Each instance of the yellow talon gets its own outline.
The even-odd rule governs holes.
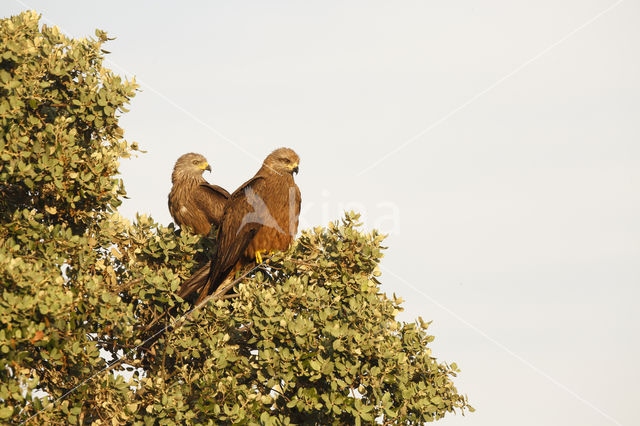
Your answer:
[[[258,264],[258,265],[263,263],[263,255],[267,255],[270,256],[274,254],[276,252],[273,250],[258,250],[255,252],[255,256],[256,264]]]
[[[256,264],[258,264],[258,265],[263,263],[263,261],[262,257],[261,252],[266,252],[266,250],[257,250],[255,253]]]

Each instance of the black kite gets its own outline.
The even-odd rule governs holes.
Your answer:
[[[198,303],[215,290],[228,276],[232,276],[242,266],[251,263],[255,258],[257,263],[262,263],[262,253],[278,250],[286,250],[292,242],[297,231],[301,199],[300,191],[293,178],[293,174],[298,172],[299,156],[290,148],[280,148],[268,155],[256,175],[237,189],[231,196],[226,205],[219,234],[219,245],[214,261],[197,272],[188,280],[183,283],[178,295],[185,298],[199,291]]]
[[[219,186],[209,184],[202,175],[205,170],[211,171],[211,168],[204,156],[194,153],[189,153],[181,156],[176,162],[171,176],[173,185],[168,198],[169,210],[175,222],[182,228],[187,226],[200,235],[208,235],[212,224],[219,227],[224,211],[224,207],[230,194]]]

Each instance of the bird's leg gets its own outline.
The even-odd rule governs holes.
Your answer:
[[[262,264],[263,262],[262,253],[266,254],[269,252],[266,250],[258,250],[255,252],[255,256],[256,264]]]
[[[274,250],[258,250],[255,252],[255,256],[256,264],[258,265],[262,264],[264,260],[262,256],[271,257],[276,251]]]

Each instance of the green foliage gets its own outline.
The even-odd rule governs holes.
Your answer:
[[[189,406],[155,405],[154,411],[172,417],[181,412],[193,413],[195,421],[203,422],[212,417],[224,422],[300,423],[311,420],[319,424],[349,424],[374,421],[378,417],[385,423],[424,422],[439,418],[449,411],[467,406],[466,399],[457,393],[451,380],[458,370],[455,365],[440,364],[431,355],[426,345],[434,338],[426,334],[426,323],[401,324],[393,318],[401,310],[399,298],[391,300],[381,293],[377,279],[383,237],[376,232],[365,234],[358,230],[357,215],[348,212],[340,224],[332,222],[327,229],[305,230],[290,250],[271,259],[270,268],[243,282],[239,287],[239,296],[231,301],[219,301],[209,306],[189,324],[166,338],[164,362],[173,368],[169,381],[159,383],[156,394],[164,394],[177,383],[184,383],[189,390]],[[184,386],[175,392],[185,393]],[[184,402],[185,395],[176,399]]]
[[[74,231],[79,231],[119,205],[124,192],[121,181],[115,178],[119,158],[129,156],[129,145],[122,139],[123,131],[118,125],[117,114],[134,94],[136,87],[135,81],[123,81],[102,66],[101,44],[108,39],[104,32],[96,31],[97,40],[73,40],[61,35],[56,27],[38,29],[38,15],[27,12],[14,18],[3,20],[0,29],[0,125],[3,133],[0,142],[2,164],[0,196],[4,220],[11,220],[7,214],[17,210],[34,209],[43,215],[41,223],[64,223],[73,225]]]
[[[96,39],[72,40],[61,35],[56,28],[38,27],[38,15],[27,12],[0,22],[0,345],[0,421],[40,424],[117,423],[149,424],[214,423],[286,424],[303,423],[421,423],[437,419],[449,412],[472,409],[451,383],[458,366],[437,362],[427,345],[432,340],[423,321],[407,324],[394,320],[402,301],[382,295],[377,278],[383,237],[376,232],[362,233],[355,214],[349,214],[339,223],[303,232],[292,248],[271,258],[270,266],[243,280],[234,298],[212,302],[166,334],[150,349],[141,346],[147,325],[158,318],[167,325],[191,308],[174,294],[180,283],[191,274],[208,246],[196,236],[156,224],[149,217],[139,216],[133,224],[115,212],[125,194],[122,182],[116,178],[119,159],[130,156],[137,146],[125,142],[117,118],[136,91],[136,82],[121,79],[102,67],[105,33],[96,31]],[[105,358],[124,357],[119,369],[131,372],[125,376],[107,368]]]

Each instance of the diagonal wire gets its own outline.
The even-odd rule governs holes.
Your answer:
[[[150,84],[136,78],[136,80],[140,85],[149,90],[178,110],[186,115],[210,131],[217,136],[238,149],[253,159],[261,163],[263,161],[250,151],[244,148],[232,139],[228,137],[220,131],[191,112],[152,86]],[[129,73],[126,69],[109,58],[105,58],[105,62],[106,62],[119,69],[126,74]]]
[[[232,139],[228,137],[220,131],[165,95],[161,92],[142,80],[136,79],[139,84],[155,94],[175,108],[177,109],[201,125],[226,142],[233,146],[259,163],[264,161],[250,151],[246,149]],[[105,58],[104,61],[119,69],[126,74],[134,74],[127,71],[127,69],[108,58]],[[14,0],[24,7],[30,9],[31,7],[21,0]],[[52,25],[56,25],[56,23],[49,19],[43,16],[42,19]],[[280,173],[268,165],[264,165],[280,176],[282,174]],[[57,25],[62,31],[66,32],[61,26]]]
[[[528,60],[524,62],[483,90],[477,93],[462,104],[451,110],[446,114],[440,118],[381,157],[370,165],[359,172],[356,176],[361,176],[376,167],[387,159],[422,137],[477,100],[487,93],[491,91],[508,79],[515,75],[523,69],[543,56],[553,49],[567,40],[577,33],[585,28],[621,4],[625,0],[619,0],[603,10],[561,38],[544,49]]]
[[[485,89],[478,93],[414,136],[408,139],[365,169],[358,173],[359,176],[374,168],[390,157],[429,132],[472,103],[556,47],[622,3],[625,0],[619,0],[611,5],[560,39],[517,67]],[[547,374],[472,324],[396,274],[385,268],[383,269],[432,302],[484,337],[570,394],[615,424],[622,425],[618,421]],[[45,410],[51,408],[72,393],[79,387],[126,359],[132,352],[168,329],[171,325],[167,325],[138,345],[91,376],[85,379],[79,384],[21,423],[25,423],[36,417]],[[237,148],[257,161],[262,161],[221,132],[166,96],[148,84],[140,82],[145,87],[182,112],[224,140]],[[206,303],[213,298],[209,297],[181,317],[177,323],[186,318],[195,311],[206,305]],[[233,285],[262,265],[256,266],[245,274],[233,282]],[[106,59],[106,61],[126,72],[126,70],[110,59]],[[23,6],[29,8],[22,0],[15,0]],[[43,18],[51,23],[49,19]]]
[[[388,273],[415,291],[429,300],[429,301],[448,313],[459,321],[479,334],[530,368],[534,371],[542,376],[561,389],[565,391],[587,406],[597,412],[611,422],[619,426],[623,426],[620,422],[589,401],[577,394],[577,393],[554,378],[495,339],[482,330],[436,300],[420,289],[408,281],[388,269],[388,268],[380,266],[380,269]]]
[[[136,350],[166,331],[171,327],[178,328],[182,326],[187,318],[189,318],[191,314],[207,305],[212,300],[217,300],[217,296],[222,296],[227,291],[254,271],[264,266],[266,261],[271,258],[266,258],[262,263],[258,264],[234,280],[223,288],[218,290],[213,294],[207,297],[193,308],[181,316],[171,324],[167,325],[125,353],[120,357],[109,363],[102,369],[88,377],[56,399],[50,402],[48,406],[44,407],[26,419],[19,423],[24,424],[38,416],[44,411],[54,407],[61,401],[74,392],[80,387],[106,371],[109,371],[123,361]]]

